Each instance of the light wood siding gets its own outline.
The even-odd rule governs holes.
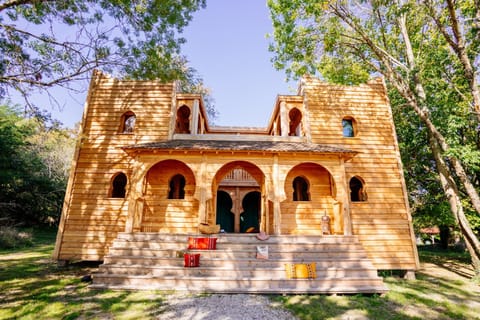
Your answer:
[[[109,78],[99,73],[95,73],[92,80],[84,113],[82,129],[73,171],[71,175],[71,190],[67,192],[62,216],[63,222],[56,244],[55,257],[60,260],[101,260],[119,231],[124,231],[128,213],[128,197],[134,159],[120,148],[130,144],[167,139],[173,95],[173,85],[150,81],[120,81]],[[112,177],[121,171],[128,177],[127,190],[125,199],[110,198]],[[121,133],[122,117],[128,111],[135,113],[136,119],[133,133]]]
[[[312,142],[322,144],[330,144],[359,152],[353,159],[345,163],[346,180],[347,186],[352,177],[360,177],[363,181],[367,200],[362,202],[349,202],[353,233],[357,235],[377,268],[382,269],[417,269],[417,256],[408,204],[406,200],[405,190],[398,147],[395,136],[391,111],[382,80],[373,81],[368,84],[354,87],[329,85],[314,80],[303,87],[308,107]],[[342,120],[345,116],[354,120],[355,137],[343,137]]]

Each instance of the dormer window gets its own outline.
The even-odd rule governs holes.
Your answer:
[[[126,112],[122,115],[121,120],[120,133],[133,133],[135,128],[136,117],[134,113],[131,111],[127,111],[129,112]]]
[[[301,126],[302,114],[299,109],[295,108],[293,108],[289,113],[289,136],[301,136]]]
[[[182,105],[177,111],[176,122],[175,133],[186,134],[190,134],[190,116],[191,112],[189,107],[185,105]]]

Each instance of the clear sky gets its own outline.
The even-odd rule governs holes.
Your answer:
[[[273,56],[268,50],[269,39],[265,36],[272,31],[272,26],[265,0],[207,0],[207,8],[196,13],[193,20],[184,32],[184,36],[188,40],[183,49],[191,64],[200,74],[204,80],[207,87],[211,88],[216,108],[220,114],[216,121],[217,125],[240,126],[266,126],[270,117],[277,94],[291,94],[295,84],[285,82],[285,76],[283,72],[275,70],[269,59]]]
[[[261,0],[207,0],[207,8],[196,12],[193,19],[185,29],[182,36],[186,38],[187,42],[182,48],[183,54],[187,56],[190,66],[196,69],[204,81],[205,85],[211,89],[219,115],[215,122],[216,125],[229,126],[266,126],[270,117],[277,94],[295,94],[296,82],[286,83],[283,71],[275,71],[270,60],[272,55],[268,50],[269,39],[265,36],[273,31],[266,2]],[[53,116],[63,122],[66,126],[71,127],[81,119],[86,94],[65,97],[64,111],[52,111]]]

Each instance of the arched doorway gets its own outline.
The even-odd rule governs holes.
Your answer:
[[[217,192],[217,199],[216,203],[217,207],[217,213],[216,224],[220,224],[220,228],[224,231],[228,233],[234,232],[234,228],[235,218],[234,213],[231,211],[233,203],[230,195],[226,192],[221,190]]]
[[[252,191],[245,195],[242,201],[243,212],[240,215],[240,232],[245,233],[250,233],[259,232],[260,221],[261,217],[260,215],[261,203],[261,196],[260,192],[256,191]]]
[[[216,203],[216,221],[221,221],[225,216],[225,205],[223,197],[229,194],[232,204],[229,212],[233,213],[234,221],[233,232],[244,232],[249,228],[244,228],[244,224],[241,220],[241,215],[248,209],[246,215],[248,223],[254,228],[249,230],[258,232],[261,228],[262,216],[265,206],[261,201],[264,190],[264,185],[265,177],[262,171],[255,165],[249,162],[243,161],[234,161],[225,165],[218,170],[212,184],[213,192],[217,198],[214,203]],[[252,191],[254,195],[249,195]]]

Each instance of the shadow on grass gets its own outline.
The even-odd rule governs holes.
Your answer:
[[[471,259],[467,252],[460,252],[445,250],[436,247],[430,246],[424,246],[419,248],[418,252],[421,260],[426,263],[432,263],[448,271],[456,274],[462,277],[471,278],[475,276],[473,268],[471,265]]]
[[[0,319],[75,319],[80,317],[84,319],[97,318],[147,319],[154,318],[163,311],[164,294],[158,292],[148,291],[137,292],[125,291],[91,290],[87,284],[80,281],[81,277],[92,273],[98,267],[98,263],[86,262],[76,263],[63,267],[58,267],[51,257],[53,247],[54,235],[44,241],[37,242],[33,247],[14,250],[5,250],[0,253]]]

